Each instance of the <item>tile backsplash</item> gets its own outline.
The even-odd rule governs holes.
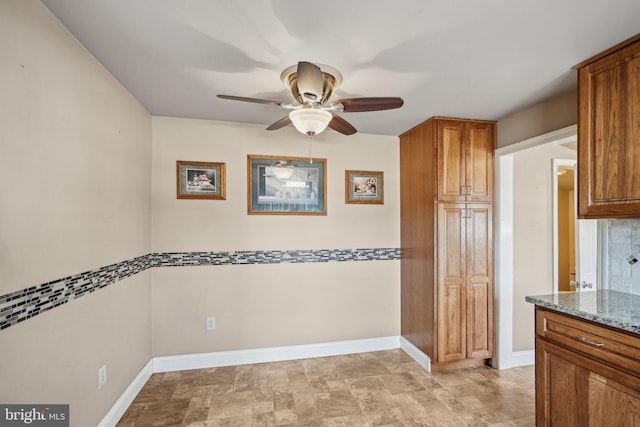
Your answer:
[[[606,226],[606,233],[608,242],[606,247],[607,271],[608,282],[604,287],[613,290],[627,292],[640,295],[640,261],[640,241],[640,219],[621,219],[619,220],[608,220]]]

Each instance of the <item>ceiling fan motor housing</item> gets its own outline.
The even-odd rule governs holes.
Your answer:
[[[320,68],[323,81],[322,94],[309,92],[300,93],[298,85],[298,64],[285,68],[281,75],[281,79],[286,87],[291,90],[293,96],[300,104],[311,103],[325,104],[332,95],[333,90],[340,86],[342,80],[342,76],[338,71],[331,67],[321,64],[313,64]]]

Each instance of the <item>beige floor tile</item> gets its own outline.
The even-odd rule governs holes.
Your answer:
[[[254,415],[257,414],[269,413],[274,411],[275,410],[274,403],[273,399],[269,400],[256,400],[256,398],[254,395],[253,406],[253,411]]]
[[[316,403],[319,411],[323,417],[328,418],[347,415],[360,415],[361,411],[357,401],[351,394],[350,392],[345,390],[316,395]]]
[[[285,410],[276,410],[274,414],[275,414],[275,419],[276,425],[286,425],[299,422],[297,414],[294,410],[287,409]]]
[[[245,392],[231,393],[215,395],[212,398],[210,409],[208,413],[208,418],[228,418],[244,416],[251,416],[253,412],[253,401],[251,391],[247,391]]]
[[[254,413],[252,423],[253,427],[272,427],[276,425],[275,413],[273,412]]]
[[[299,393],[293,395],[294,401],[294,409],[297,416],[299,422],[315,420],[321,418],[321,414],[317,407],[316,400],[313,394],[309,393]]]
[[[448,372],[427,373],[400,349],[394,350],[292,361],[204,369],[153,374],[120,421],[118,427],[180,426],[207,427],[422,427],[431,426],[472,427],[522,427],[535,425],[534,367],[524,367],[501,371],[485,367],[464,369]]]

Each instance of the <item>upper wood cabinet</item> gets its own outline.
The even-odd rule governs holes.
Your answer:
[[[640,217],[640,34],[574,67],[578,70],[579,110],[578,149],[578,215],[582,218]]]
[[[483,122],[463,120],[440,119],[436,119],[438,170],[438,200],[445,201],[489,202],[493,200],[493,151],[495,143],[495,124],[491,122]]]

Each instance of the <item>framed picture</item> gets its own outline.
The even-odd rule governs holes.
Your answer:
[[[345,203],[350,204],[384,204],[384,185],[383,172],[346,170],[345,173]]]
[[[284,214],[307,215],[326,215],[327,211],[326,194],[326,159],[317,159],[263,155],[248,155],[248,214]]]
[[[222,200],[226,199],[226,163],[186,161],[177,161],[177,199],[201,199]]]

